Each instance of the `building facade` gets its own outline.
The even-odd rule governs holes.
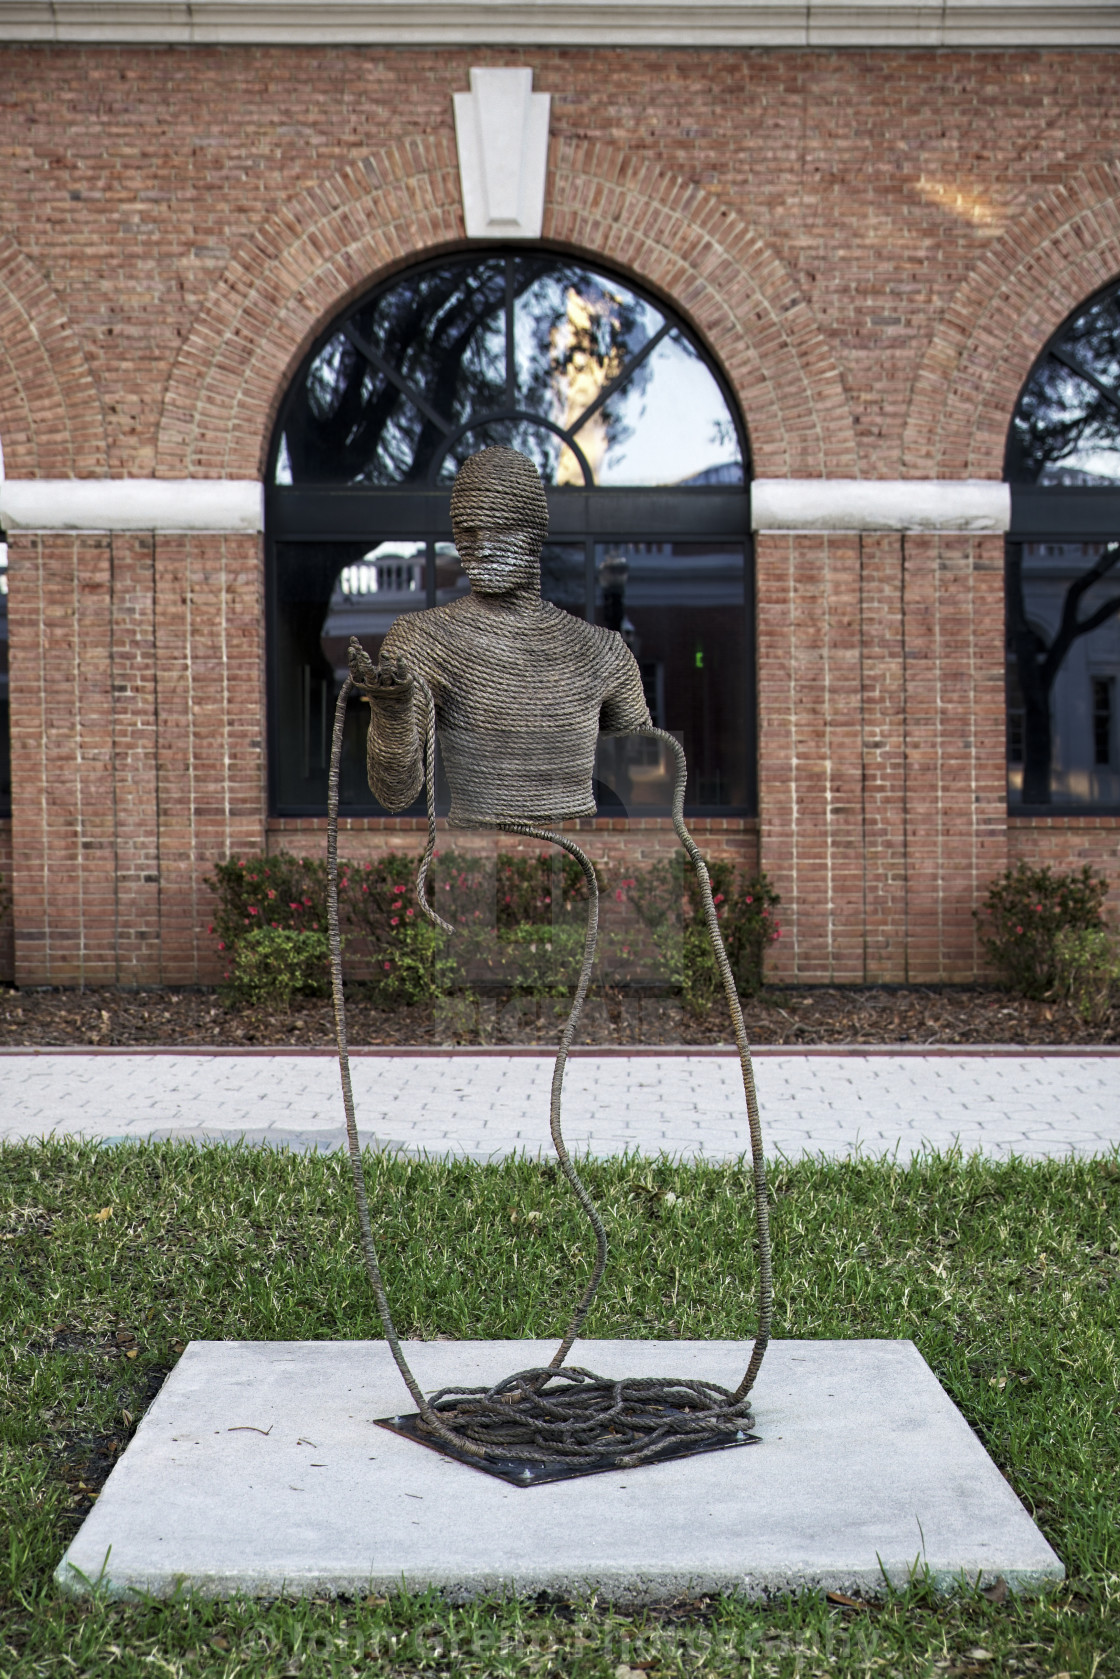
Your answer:
[[[374,644],[392,617],[461,588],[447,520],[449,472],[470,447],[512,440],[540,460],[553,510],[545,589],[632,640],[656,717],[689,747],[694,831],[705,850],[765,868],[784,900],[772,974],[787,982],[963,982],[983,971],[973,913],[990,878],[1015,860],[1101,868],[1120,887],[1119,622],[1111,541],[1120,524],[1120,132],[1117,7],[726,7],[523,9],[319,5],[307,21],[285,6],[10,6],[0,3],[0,425],[10,814],[0,815],[0,871],[12,905],[0,969],[26,985],[196,983],[216,977],[206,873],[220,856],[323,847],[324,740],[345,638],[355,628]],[[660,761],[608,748],[600,761],[600,818],[581,824],[596,856],[640,862],[672,845]],[[418,851],[422,818],[379,813],[355,776],[344,790],[347,854]]]

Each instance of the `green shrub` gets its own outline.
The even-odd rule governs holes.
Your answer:
[[[673,983],[681,990],[686,1005],[698,1011],[714,1002],[723,990],[706,922],[696,875],[688,859],[679,854],[643,870],[623,884],[642,922],[651,931]],[[781,900],[763,872],[741,879],[733,863],[721,859],[708,864],[713,900],[737,991],[744,996],[757,994],[764,982],[765,949],[780,937],[780,925],[774,913]]]
[[[329,987],[329,943],[327,933],[266,925],[249,931],[236,945],[224,991],[229,1000],[259,1005],[279,1003],[289,1006],[294,995],[323,995]]]
[[[231,962],[240,945],[254,929],[266,928],[316,932],[326,932],[326,862],[308,858],[296,858],[283,853],[270,857],[230,858],[216,864],[212,875],[204,881],[216,894],[217,905],[210,931],[218,938],[218,948]]]
[[[363,984],[375,1000],[389,1007],[430,1002],[455,989],[503,986],[523,995],[564,996],[575,988],[582,956],[588,890],[580,867],[569,855],[499,853],[488,858],[447,851],[436,854],[430,879],[430,899],[456,932],[449,938],[424,918],[415,895],[415,858],[390,855],[366,863],[339,862],[339,909],[348,984]],[[281,854],[267,858],[230,858],[218,864],[207,881],[218,901],[211,929],[230,965],[226,993],[230,999],[287,1001],[307,988],[289,973],[300,945],[278,935],[325,936],[327,880],[324,861]],[[602,906],[599,973],[618,983],[655,979],[678,991],[697,1010],[718,997],[720,986],[693,872],[682,855],[611,882],[599,871]],[[773,911],[779,900],[762,874],[740,881],[730,862],[711,864],[712,890],[739,991],[748,995],[761,987],[764,948],[780,934]]]
[[[1064,1001],[1088,1024],[1095,1025],[1103,1022],[1120,993],[1120,960],[1113,940],[1103,926],[1064,930],[1058,933],[1055,942],[1056,977],[1052,994]]]
[[[1094,875],[1089,867],[1057,874],[1048,867],[1033,868],[1021,862],[998,877],[989,888],[981,910],[977,912],[982,945],[1005,987],[1027,998],[1042,999],[1056,995],[1073,972],[1083,970],[1088,946],[1070,942],[1070,935],[1103,934],[1102,909],[1108,889],[1108,881]]]
[[[453,987],[458,971],[456,959],[447,953],[448,935],[415,912],[409,911],[411,918],[396,925],[379,951],[371,979],[371,989],[376,1000],[386,1006],[410,1006],[435,1000]]]

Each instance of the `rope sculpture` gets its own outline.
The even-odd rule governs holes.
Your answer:
[[[703,859],[683,821],[686,757],[675,737],[652,727],[635,659],[619,635],[574,618],[540,598],[540,552],[547,529],[547,504],[536,467],[517,451],[494,446],[463,462],[452,492],[452,527],[472,594],[449,605],[398,618],[385,639],[377,667],[352,637],[349,669],[335,711],[328,799],[328,909],[333,997],[349,1153],[364,1257],[388,1345],[418,1411],[413,1436],[491,1471],[530,1483],[553,1472],[621,1468],[753,1439],[749,1396],[769,1341],[772,1295],[767,1189],[757,1099],[743,1017]],[[550,1129],[559,1164],[595,1235],[595,1265],[559,1347],[547,1367],[519,1371],[490,1388],[446,1388],[426,1398],[406,1361],[390,1310],[372,1232],[349,1069],[337,894],[337,839],[340,760],[347,701],[355,690],[371,705],[366,762],[371,789],[389,809],[403,809],[426,786],[428,834],[416,884],[422,910],[438,927],[453,931],[428,902],[427,878],[435,847],[435,754],[437,727],[452,798],[449,824],[516,834],[559,846],[577,861],[588,885],[588,913],[579,981],[559,1045],[551,1088]],[[672,823],[694,869],[739,1051],[751,1140],[759,1296],[757,1333],[748,1367],[737,1389],[677,1378],[604,1379],[565,1362],[592,1305],[606,1266],[609,1242],[601,1218],[566,1149],[560,1123],[565,1066],[590,983],[597,945],[598,887],[593,864],[573,839],[545,824],[595,812],[591,776],[599,731],[656,738],[675,760]]]

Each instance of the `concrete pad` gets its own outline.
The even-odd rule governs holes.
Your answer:
[[[1064,1568],[910,1341],[784,1341],[771,1345],[755,1390],[758,1445],[521,1490],[373,1425],[373,1419],[413,1409],[384,1342],[192,1343],[167,1381],[56,1571],[61,1585],[80,1594],[97,1581],[110,1596],[191,1588],[213,1596],[350,1593],[433,1586],[457,1600],[494,1592],[584,1594],[651,1601],[689,1592],[878,1591],[925,1564],[939,1585],[1002,1576],[1018,1590],[1063,1577]],[[702,1376],[733,1387],[747,1364],[749,1342],[578,1342],[571,1360],[600,1374]],[[548,1360],[555,1342],[407,1343],[407,1353],[426,1392],[451,1383],[483,1384]]]

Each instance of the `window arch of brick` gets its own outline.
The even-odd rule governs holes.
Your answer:
[[[914,383],[903,440],[903,474],[918,478],[1001,478],[1009,422],[1020,392],[1040,351],[1078,304],[1120,275],[1120,163],[1083,171],[1023,209],[965,280],[936,325]]]
[[[10,478],[102,477],[108,468],[100,404],[90,371],[59,299],[37,269],[9,237],[0,235],[0,434],[4,441],[4,472]]]
[[[465,247],[457,160],[449,122],[447,133],[399,141],[304,193],[260,228],[233,259],[193,324],[166,388],[157,449],[158,476],[260,477],[278,404],[307,349],[326,322],[380,278],[425,256]],[[742,410],[751,416],[755,471],[762,476],[853,476],[857,468],[853,425],[840,374],[808,306],[774,252],[728,207],[705,189],[589,141],[565,140],[552,144],[544,242],[606,261],[665,299],[692,325],[720,365]]]

